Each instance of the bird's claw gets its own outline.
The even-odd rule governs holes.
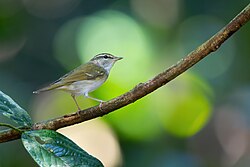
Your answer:
[[[100,100],[100,102],[99,107],[101,111],[103,111],[102,108],[102,106],[105,101]]]

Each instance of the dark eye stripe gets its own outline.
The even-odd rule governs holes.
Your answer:
[[[101,55],[96,58],[100,58],[111,59],[113,59],[113,56],[109,55],[104,54],[106,55]]]
[[[100,54],[91,59],[92,61],[95,60],[103,58],[106,59],[114,59],[114,56],[113,56],[109,54]]]
[[[111,56],[105,55],[104,54],[103,58],[108,59],[109,58],[113,58]]]

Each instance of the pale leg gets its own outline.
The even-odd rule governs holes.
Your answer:
[[[81,109],[78,104],[75,98],[75,95],[71,94],[72,97],[76,105],[77,105],[78,111],[81,111]]]
[[[88,93],[86,93],[83,95],[87,98],[89,98],[96,101],[100,102],[99,107],[101,111],[102,109],[102,103],[105,101],[95,98],[94,98],[88,95]]]
[[[85,93],[84,96],[87,98],[97,101],[101,103],[103,103],[105,101],[92,97],[87,94],[89,93]]]

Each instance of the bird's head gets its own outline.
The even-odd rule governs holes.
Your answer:
[[[108,73],[116,61],[120,60],[123,58],[121,57],[117,57],[113,55],[106,53],[103,53],[99,54],[93,57],[90,61],[99,66],[104,68]]]

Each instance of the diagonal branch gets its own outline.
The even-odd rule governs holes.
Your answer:
[[[101,108],[98,106],[93,107],[80,111],[80,115],[76,113],[37,123],[33,125],[32,129],[36,130],[39,129],[50,129],[54,130],[79,123],[105,115],[117,109],[121,108],[134,102],[161,87],[181,74],[197,63],[212,52],[216,51],[228,38],[242,27],[246,23],[250,20],[250,5],[249,3],[245,9],[244,9],[228,24],[212,37],[174,65],[157,75],[152,79],[144,83],[141,83],[135,86],[132,90],[109,101],[102,104]],[[9,141],[20,138],[20,134],[16,131],[12,130],[6,130],[0,134],[0,143]]]

